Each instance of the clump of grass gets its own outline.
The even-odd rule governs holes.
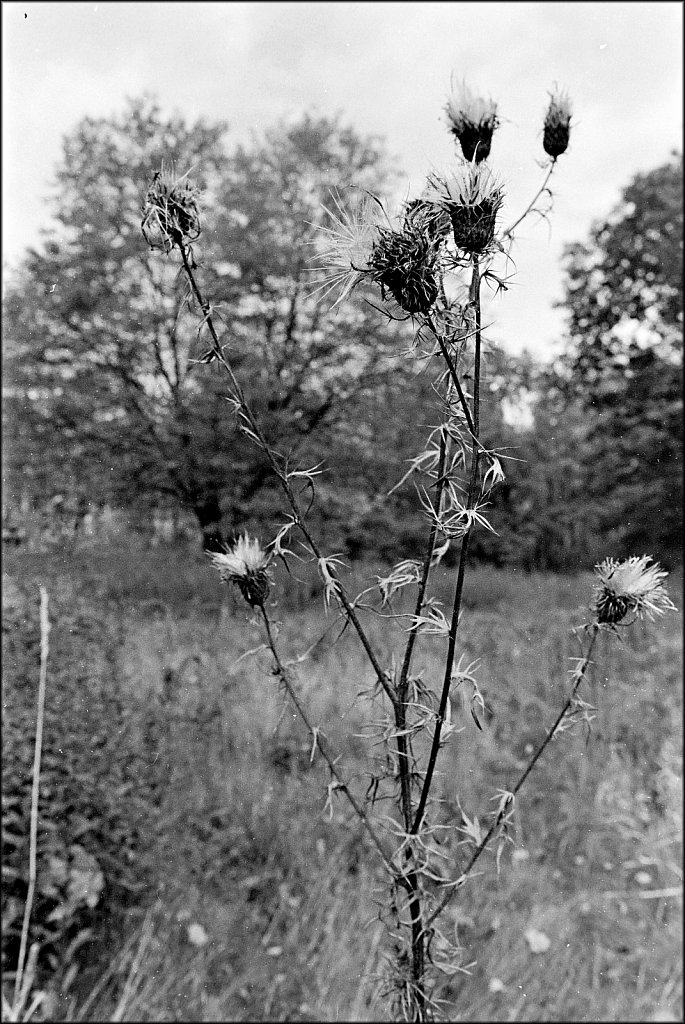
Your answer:
[[[382,874],[370,868],[365,840],[337,802],[329,818],[306,731],[261,671],[267,662],[241,657],[255,641],[238,596],[220,633],[194,600],[189,614],[123,611],[113,659],[93,658],[90,686],[98,679],[120,693],[129,736],[148,736],[147,765],[161,766],[154,834],[138,855],[133,878],[148,881],[130,902],[129,914],[109,923],[107,942],[90,948],[64,998],[52,1001],[50,1019],[94,1020],[231,1019],[386,1019],[372,999],[385,950],[385,933],[375,917],[383,901]],[[447,981],[439,992],[451,1019],[647,1019],[657,1004],[679,1016],[682,998],[677,951],[680,939],[678,881],[681,803],[679,788],[681,634],[646,623],[644,634],[614,648],[587,746],[581,731],[555,741],[552,758],[542,760],[520,797],[510,844],[502,851],[498,873],[495,853],[481,857],[482,885],[466,887],[445,913],[470,973]],[[539,733],[534,722],[551,719],[559,705],[560,682],[575,651],[568,633],[565,578],[523,577],[518,584],[521,599],[511,612],[475,605],[465,616],[463,642],[474,653],[484,632],[493,642],[481,650],[480,684],[487,707],[481,729],[464,729],[445,752],[435,791],[461,825],[453,779],[460,778],[459,803],[469,819],[525,765]],[[302,696],[354,775],[368,771],[366,743],[356,737],[366,718],[356,692],[368,675],[363,656],[347,632],[331,647],[321,643],[300,670]],[[287,658],[322,635],[331,625],[317,601],[283,622],[281,639]],[[54,592],[87,591],[100,571],[96,554],[76,580],[55,564],[49,585]],[[73,667],[73,652],[56,626],[52,636],[52,672],[60,679]],[[436,650],[421,649],[416,670],[429,675],[440,668]],[[106,749],[88,751],[90,772],[97,778],[110,758]],[[534,954],[525,936],[531,927],[549,938],[549,950]],[[512,574],[501,572],[486,575],[490,586],[505,590]],[[210,941],[194,946],[188,929],[200,924]],[[382,621],[370,625],[370,636],[378,646],[385,634]],[[535,603],[540,593],[559,596],[555,607]],[[88,639],[92,649],[108,644],[102,630]],[[55,623],[67,613],[55,597]],[[33,567],[24,574],[27,593],[33,585]],[[165,695],[165,670],[174,673]],[[138,785],[151,769],[140,766]]]

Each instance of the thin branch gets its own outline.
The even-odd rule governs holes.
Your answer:
[[[36,881],[38,817],[43,727],[47,674],[47,663],[49,647],[48,639],[50,628],[48,613],[48,595],[46,589],[40,586],[40,665],[36,730],[32,779],[32,787],[30,823],[29,870],[29,882],[24,914],[15,982],[14,1002],[17,1006],[22,987],[31,913]]]
[[[387,870],[393,878],[397,878],[397,871],[393,867],[375,830],[365,812],[351,792],[336,765],[336,761],[329,752],[320,731],[312,725],[295,691],[278,651],[268,615],[262,603],[260,609],[265,626],[268,642],[275,664],[277,674],[312,738],[315,746],[319,750],[338,786],[345,795],[370,837],[380,855]]]
[[[545,190],[556,165],[556,157],[551,159],[550,165],[543,181],[540,187],[535,195],[522,214],[508,227],[502,233],[501,238],[511,238],[515,229],[533,210],[538,200]]]

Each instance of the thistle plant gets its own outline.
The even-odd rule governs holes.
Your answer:
[[[565,93],[553,93],[544,123],[545,178],[532,201],[508,228],[500,224],[507,188],[486,163],[499,119],[494,101],[479,99],[463,84],[447,101],[447,126],[459,144],[454,167],[444,174],[430,174],[423,192],[390,213],[379,197],[360,191],[352,201],[336,195],[327,210],[329,222],[317,232],[318,297],[340,305],[361,285],[377,290],[378,310],[389,319],[406,321],[413,331],[413,357],[433,369],[437,421],[397,487],[411,480],[417,485],[427,526],[423,557],[399,562],[360,594],[349,594],[340,559],[323,551],[307,520],[320,468],[294,468],[266,436],[232,365],[229,343],[222,344],[216,311],[200,289],[192,247],[200,235],[200,197],[186,176],[175,180],[168,171],[155,175],[146,195],[142,226],[148,244],[177,259],[188,283],[188,301],[199,309],[199,332],[210,345],[198,362],[217,364],[225,374],[227,396],[239,429],[263,452],[287,502],[286,517],[267,544],[244,534],[228,548],[209,557],[224,582],[235,585],[250,608],[273,661],[273,674],[310,734],[312,761],[322,760],[328,774],[326,805],[341,797],[360,822],[387,875],[383,919],[388,931],[389,969],[380,992],[391,1000],[394,1018],[425,1022],[440,1013],[438,978],[462,969],[459,949],[441,929],[441,915],[470,878],[474,866],[489,846],[497,844],[497,864],[515,813],[518,793],[545,750],[560,734],[593,716],[582,694],[599,632],[617,633],[639,617],[660,615],[674,608],[664,588],[666,573],[646,556],[600,563],[588,622],[576,630],[581,647],[560,712],[544,732],[521,775],[493,798],[496,805],[491,814],[451,820],[434,790],[441,750],[458,739],[452,703],[460,693],[475,727],[482,729],[483,698],[473,664],[465,665],[458,638],[470,544],[476,529],[493,530],[487,515],[491,494],[504,479],[505,451],[486,449],[481,438],[483,330],[481,296],[483,283],[503,289],[508,252],[516,227],[534,211],[569,140],[571,104]],[[368,737],[384,751],[373,764],[372,781],[366,792],[349,776],[301,698],[295,663],[285,660],[273,618],[276,563],[308,558],[318,569],[326,608],[355,633],[369,664],[373,684],[362,693],[369,703]],[[433,572],[453,544],[457,549],[451,608],[444,610],[432,592]],[[383,614],[400,646],[388,662],[377,648],[365,623],[370,611]],[[440,643],[444,660],[440,678],[428,679],[414,668],[418,645]],[[395,814],[379,814],[376,808],[378,794],[393,799]],[[409,593],[409,611],[396,610],[397,596]],[[457,847],[465,845],[470,849],[462,865]]]

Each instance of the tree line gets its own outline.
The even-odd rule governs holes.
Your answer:
[[[412,351],[412,321],[381,325],[362,288],[334,310],[317,295],[315,233],[355,189],[386,196],[398,183],[381,139],[360,134],[341,119],[310,115],[272,127],[246,144],[229,146],[227,124],[164,116],[155,100],[132,99],[120,117],[84,119],[66,139],[57,175],[53,225],[8,278],[4,303],[4,506],[11,511],[27,494],[35,507],[61,496],[92,507],[106,503],[148,516],[158,509],[181,509],[194,516],[204,548],[214,550],[246,527],[273,529],[282,519],[279,493],[261,454],[234,427],[220,373],[201,364],[206,346],[176,263],[152,255],[140,232],[141,207],[151,175],[164,164],[192,174],[204,190],[202,242],[192,252],[235,367],[249,384],[249,399],[274,445],[296,466],[319,466],[313,513],[328,545],[352,558],[387,559],[415,555],[422,543],[421,501],[411,474],[398,486],[420,442],[421,428],[438,420],[436,398]],[[565,343],[561,357],[546,363],[491,347],[484,362],[491,396],[484,444],[511,447],[505,481],[493,494],[492,522],[499,535],[480,533],[474,554],[497,564],[556,570],[586,567],[596,558],[648,552],[669,564],[679,560],[682,498],[682,158],[675,154],[668,163],[628,182],[618,207],[564,254]],[[512,427],[506,409],[524,403],[530,418]]]

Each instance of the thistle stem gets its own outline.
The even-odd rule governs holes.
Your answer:
[[[526,767],[509,793],[511,798],[499,812],[486,834],[474,851],[469,861],[457,880],[458,884],[453,884],[426,921],[426,931],[432,923],[443,911],[456,891],[461,886],[503,821],[511,806],[513,801],[539,759],[554,737],[560,725],[574,701],[578,690],[588,668],[599,630],[599,626],[595,622],[588,649],[575,673],[576,678],[570,694],[565,703]]]
[[[440,745],[441,731],[445,716],[456,647],[456,638],[460,614],[469,542],[472,527],[468,526],[462,540],[452,614],[448,637],[448,646],[443,683],[439,707],[436,718],[432,742],[418,807],[411,830],[415,835],[421,827],[428,799]],[[467,508],[471,509],[475,506],[477,492],[480,450],[479,438],[480,420],[481,327],[479,258],[474,254],[472,262],[473,267],[469,298],[475,314],[475,340],[473,414],[473,440]]]
[[[515,229],[526,217],[534,208],[538,200],[545,190],[556,165],[556,158],[551,158],[550,165],[540,187],[535,195],[521,215],[508,227],[502,233],[501,238],[511,238]]]
[[[250,430],[265,454],[286,495],[293,512],[296,524],[305,537],[310,548],[317,560],[322,560],[323,556],[307,527],[297,498],[247,402],[230,364],[224,355],[214,325],[210,306],[203,297],[192,270],[184,244],[179,241],[178,246],[180,250],[184,269],[194,294],[201,308],[212,339],[214,355],[228,373],[234,393],[234,397],[246,419]],[[387,673],[383,670],[378,660],[351,602],[347,596],[341,582],[338,579],[338,596],[348,618],[357,633],[376,675],[378,681],[394,707],[396,703],[396,697],[389,682]]]

